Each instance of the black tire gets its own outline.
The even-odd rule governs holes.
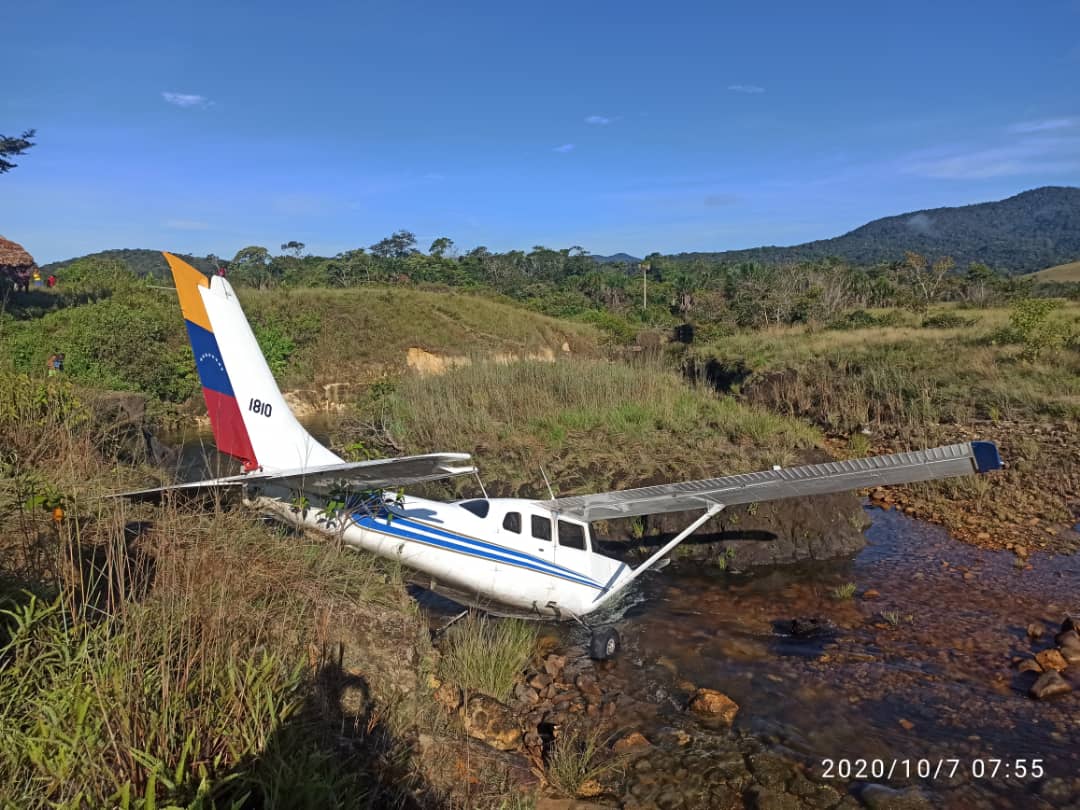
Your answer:
[[[617,656],[621,648],[621,643],[619,635],[616,629],[612,627],[601,627],[594,630],[591,635],[589,645],[590,658],[594,660],[610,660]]]

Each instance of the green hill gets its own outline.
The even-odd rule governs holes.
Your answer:
[[[42,272],[55,273],[62,278],[62,270],[69,265],[81,260],[114,260],[124,262],[138,277],[151,276],[162,279],[168,276],[168,267],[160,250],[144,249],[110,249],[41,266]],[[209,274],[217,270],[212,259],[178,253],[177,255],[184,259],[203,272]]]
[[[738,251],[678,254],[677,259],[739,262],[754,261],[770,264],[789,263],[835,256],[857,265],[867,265],[903,259],[906,250],[933,256],[951,255],[961,268],[972,262],[981,262],[1010,274],[1027,273],[1075,259],[1080,253],[1080,187],[1041,187],[998,201],[965,206],[921,210],[875,220],[839,237],[788,247],[763,247]]]

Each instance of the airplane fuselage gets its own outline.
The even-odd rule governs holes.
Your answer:
[[[588,524],[557,516],[526,499],[478,499],[450,503],[388,493],[348,498],[345,506],[328,511],[326,500],[313,499],[301,510],[288,498],[266,493],[252,501],[252,505],[301,527],[342,538],[347,544],[396,561],[432,580],[431,585],[462,596],[471,603],[492,608],[508,607],[539,618],[567,619],[584,616],[606,603],[630,570],[624,563],[592,551]]]

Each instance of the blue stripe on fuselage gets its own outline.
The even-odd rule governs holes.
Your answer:
[[[408,528],[425,531],[456,542],[465,542],[486,550],[490,550],[513,557],[530,564],[539,564],[550,568],[553,572],[576,577],[583,577],[594,583],[595,581],[581,573],[565,566],[537,557],[533,555],[466,535],[460,535],[454,532],[427,524],[410,518],[394,515],[394,521],[402,523]]]
[[[564,579],[599,590],[602,586],[568,569],[561,569],[552,563],[499,546],[419,524],[417,527],[429,532],[435,536],[421,534],[399,524],[408,522],[397,516],[389,524],[365,514],[354,514],[353,518],[360,527],[427,545],[462,553],[471,556],[495,561]]]

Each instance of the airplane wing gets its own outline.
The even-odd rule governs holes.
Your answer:
[[[314,493],[324,493],[343,488],[359,490],[397,487],[473,473],[477,470],[470,462],[472,457],[466,453],[434,453],[423,455],[326,465],[290,470],[260,471],[239,475],[124,493],[119,496],[139,500],[156,500],[165,492],[196,492],[263,484],[273,484]]]
[[[562,498],[535,502],[555,512],[586,521],[593,521],[732,505],[838,492],[873,486],[905,483],[986,472],[1002,467],[996,445],[991,442],[977,441],[910,452],[831,462],[612,492]]]

